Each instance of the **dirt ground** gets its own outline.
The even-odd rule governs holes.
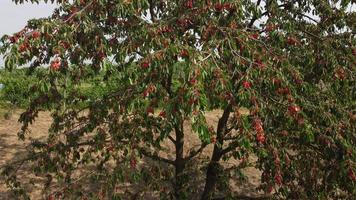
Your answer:
[[[20,159],[26,151],[25,147],[28,142],[18,141],[17,133],[21,126],[17,121],[20,111],[14,111],[14,112],[10,119],[5,119],[0,115],[0,168],[5,164]],[[264,195],[255,188],[259,185],[261,173],[257,170],[253,168],[247,168],[243,171],[248,178],[246,182],[231,181],[230,186],[238,196],[260,197]],[[39,117],[31,127],[31,133],[29,137],[36,138],[45,138],[47,134],[47,131],[51,122],[51,118],[48,113],[40,113]],[[188,147],[199,146],[199,137],[195,134],[188,134],[191,132],[189,124],[188,122],[185,126],[186,137],[188,137],[185,145]],[[0,200],[4,200],[13,199],[11,192],[9,192],[0,176]],[[207,118],[208,124],[217,124],[218,116],[221,115],[221,111],[212,111],[207,114]],[[33,199],[42,199],[41,188],[35,185],[30,188],[30,194]],[[212,146],[208,146],[200,156],[198,159],[208,158],[212,152]],[[238,161],[230,160],[224,163],[225,166],[234,165],[238,164]],[[23,174],[25,176],[26,171],[20,171],[20,175]],[[172,147],[167,143],[168,148]]]

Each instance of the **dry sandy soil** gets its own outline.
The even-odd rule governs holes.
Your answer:
[[[15,111],[11,118],[6,120],[1,115],[0,118],[0,167],[7,163],[15,161],[21,158],[26,151],[25,147],[28,142],[19,141],[17,138],[17,133],[21,126],[17,121],[20,111]],[[231,181],[230,186],[236,193],[239,196],[247,196],[259,198],[264,195],[255,188],[259,185],[261,172],[253,168],[245,168],[245,174],[249,179],[245,182]],[[31,137],[36,138],[46,138],[48,128],[51,122],[51,119],[48,113],[41,113],[35,123],[31,127]],[[187,132],[187,147],[191,147],[199,144],[199,140],[196,134],[189,134],[190,130],[189,125],[186,125],[185,128]],[[9,192],[0,176],[0,200],[14,199],[10,191]],[[32,186],[29,188],[32,199],[42,199],[41,188],[37,186]],[[219,111],[214,111],[207,114],[207,120],[209,124],[217,124],[218,116],[222,113]],[[213,148],[210,145],[200,156],[200,158],[206,158],[210,156]],[[238,162],[230,160],[224,164],[225,166],[238,164]],[[27,178],[26,171],[21,171],[19,175],[25,175],[20,178]],[[166,147],[170,148],[171,147],[168,143]]]

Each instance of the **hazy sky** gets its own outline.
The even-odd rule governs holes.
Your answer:
[[[12,34],[20,30],[25,26],[27,21],[30,19],[49,16],[52,12],[56,5],[50,4],[43,4],[45,3],[35,4],[28,3],[22,4],[17,5],[10,0],[0,0],[0,37],[6,34]],[[3,66],[3,60],[0,54],[0,66]]]

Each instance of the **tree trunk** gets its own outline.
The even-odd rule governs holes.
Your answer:
[[[213,154],[209,164],[208,167],[206,174],[206,178],[204,190],[201,199],[204,200],[208,200],[212,199],[216,185],[217,184],[220,172],[220,166],[219,162],[223,154],[222,153],[222,148],[224,141],[224,136],[226,131],[226,127],[232,106],[228,105],[225,109],[223,114],[219,120],[217,130],[217,142],[214,146]]]
[[[175,183],[174,190],[175,198],[178,199],[183,199],[184,191],[183,193],[184,178],[183,171],[184,173],[185,163],[183,151],[184,149],[184,139],[183,126],[183,122],[180,123],[182,123],[180,127],[175,128],[176,137],[175,146],[176,155],[175,166]]]
[[[211,200],[214,193],[215,188],[218,181],[219,171],[219,161],[221,157],[221,149],[215,144],[212,158],[208,166],[206,174],[206,178],[204,190],[201,199],[204,200]]]

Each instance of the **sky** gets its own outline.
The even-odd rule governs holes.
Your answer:
[[[0,0],[0,38],[5,34],[12,34],[22,29],[26,24],[28,20],[35,18],[45,17],[50,16],[55,7],[55,4],[47,4],[43,3],[37,4],[26,3],[17,5],[10,0]],[[0,57],[0,68],[4,64],[1,54]]]

